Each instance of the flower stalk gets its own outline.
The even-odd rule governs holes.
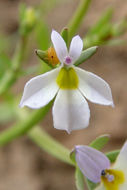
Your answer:
[[[51,137],[43,130],[36,126],[36,127],[29,131],[28,135],[32,140],[33,141],[41,148],[56,158],[70,165],[74,165],[75,164],[71,161],[70,156],[70,151],[66,148]]]
[[[25,134],[41,120],[43,119],[49,110],[52,104],[52,102],[51,102],[46,106],[45,107],[33,112],[31,115],[29,115],[25,113],[26,115],[26,117],[24,117],[23,116],[22,121],[20,121],[9,129],[6,130],[0,134],[0,146],[6,145],[6,144],[19,137]]]
[[[28,39],[28,36],[22,36],[19,42],[19,44],[18,44],[14,54],[14,57],[13,57],[11,69],[6,72],[0,83],[0,95],[2,95],[6,93],[10,87],[14,84],[17,79],[18,75],[18,71],[20,70],[21,64],[24,58],[25,53]]]
[[[77,10],[71,20],[68,25],[69,31],[69,40],[71,40],[71,39],[75,34],[83,20],[83,19],[86,14],[88,9],[91,2],[91,0],[80,0],[80,3]]]

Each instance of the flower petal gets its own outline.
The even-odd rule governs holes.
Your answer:
[[[124,183],[120,184],[119,189],[122,190],[126,190],[127,188],[127,143],[126,141],[118,156],[115,163],[111,169],[122,171],[124,174],[125,179]],[[106,190],[106,188],[105,188],[103,183],[102,183],[94,190]]]
[[[54,30],[53,30],[51,34],[51,39],[57,55],[61,63],[63,63],[65,59],[65,58],[68,54],[68,52],[65,42],[59,33]]]
[[[113,167],[115,169],[121,170],[125,173],[126,177],[126,181],[127,179],[127,143],[126,141],[122,148],[119,154]]]
[[[108,84],[102,79],[96,75],[90,72],[88,72],[80,68],[76,67],[75,68],[75,69],[79,78],[79,88],[80,90],[87,99],[94,103],[105,105],[109,105],[114,106],[112,97],[111,90]]]
[[[87,127],[89,123],[90,112],[89,109],[88,104],[85,99],[78,90],[59,90],[59,91],[56,97],[53,108],[53,115],[54,127],[57,129],[65,130],[69,133],[73,130],[75,130],[82,129]]]
[[[59,87],[58,86],[55,81],[59,71],[59,68],[56,69],[51,71],[50,71],[46,73],[33,78],[31,80],[26,83],[23,94],[20,104],[21,107],[27,106],[33,109],[37,109],[44,106],[50,102],[55,96],[57,92]]]
[[[73,63],[80,57],[83,47],[83,42],[81,38],[79,37],[81,36],[76,35],[78,36],[73,37],[70,45],[69,55],[72,59]]]
[[[76,160],[77,164],[84,175],[86,177],[90,180],[95,183],[97,183],[101,181],[101,174],[102,170],[108,169],[110,166],[110,162],[108,158],[101,152],[93,148],[87,146],[81,145],[75,147],[76,155]]]

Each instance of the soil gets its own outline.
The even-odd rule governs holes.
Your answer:
[[[114,109],[110,107],[106,107],[89,103],[91,114],[90,124],[88,128],[79,131],[75,131],[70,135],[63,131],[59,131],[53,128],[51,111],[42,123],[42,125],[51,135],[71,150],[75,144],[88,144],[99,135],[104,134],[110,134],[111,138],[110,143],[105,147],[104,151],[120,148],[127,137],[127,90],[126,86],[127,76],[127,46],[121,45],[122,46],[110,47],[99,47],[98,52],[89,60],[82,65],[83,68],[98,75],[108,82],[112,88],[112,92],[115,105]],[[74,179],[74,169],[71,167],[57,160],[46,153],[38,147],[26,136],[14,141],[8,145],[0,149],[0,190],[66,190],[76,190]],[[96,22],[96,21],[108,6],[114,6],[114,14],[113,21],[118,21],[126,15],[127,11],[127,1],[115,0],[102,0],[98,2],[98,0],[94,0],[91,5],[90,10],[85,19],[79,33],[82,37],[87,32],[89,27]],[[25,2],[29,5],[37,4],[40,1],[28,0],[24,1],[14,0],[0,0],[0,29],[7,34],[12,34],[17,30],[18,24],[18,7],[21,2]],[[49,24],[50,29],[54,28],[59,31],[64,27],[75,10],[78,4],[78,0],[73,1],[69,0],[58,5],[46,16],[46,20]],[[15,86],[16,90],[20,83],[20,92],[22,92],[25,83],[29,77],[19,80]],[[34,54],[28,61],[32,64],[37,64],[37,60]],[[126,39],[127,35],[122,38]]]

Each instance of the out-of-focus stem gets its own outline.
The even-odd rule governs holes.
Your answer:
[[[69,31],[69,40],[71,40],[71,39],[76,32],[78,30],[81,23],[83,19],[86,14],[88,9],[91,2],[91,0],[80,0],[80,3],[77,9],[77,10],[71,20],[69,24],[68,23]]]
[[[20,120],[19,123],[18,123],[12,127],[6,130],[2,133],[0,135],[0,146],[6,145],[8,143],[12,141],[22,135],[27,134],[32,141],[45,151],[56,158],[62,161],[71,165],[74,165],[70,158],[70,150],[66,148],[54,139],[36,124],[43,119],[46,114],[49,110],[52,104],[52,102],[49,104],[45,107],[30,114],[29,113],[26,109],[17,109],[17,107],[15,108],[16,110],[17,116],[19,119]]]
[[[42,120],[49,110],[52,104],[52,102],[51,102],[46,106],[45,107],[33,112],[32,114],[26,114],[25,112],[26,116],[27,117],[21,118],[23,119],[16,124],[10,128],[1,133],[0,134],[0,146],[5,145],[15,139],[19,137],[20,136],[24,135],[26,133],[33,127],[37,124],[38,124],[39,121]]]
[[[31,130],[28,132],[28,136],[41,148],[56,158],[62,161],[71,165],[75,165],[74,164],[71,160],[69,154],[70,156],[70,151],[62,145],[59,143],[49,135],[43,130],[36,126],[36,127]]]
[[[18,71],[19,71],[22,64],[22,63],[26,49],[27,42],[28,40],[28,36],[26,35],[27,36],[22,36],[16,49],[12,61],[11,69],[8,70],[4,75],[4,76],[0,82],[0,95],[2,95],[7,92],[10,87],[14,84],[18,76]]]

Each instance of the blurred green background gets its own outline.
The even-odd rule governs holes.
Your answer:
[[[80,131],[76,131],[69,135],[66,132],[57,130],[53,128],[51,111],[49,113],[41,124],[45,130],[60,142],[69,148],[72,149],[75,144],[88,144],[99,135],[104,134],[111,134],[111,139],[109,143],[105,148],[104,151],[120,148],[127,137],[127,89],[126,85],[127,77],[127,30],[123,23],[126,22],[127,10],[127,0],[95,0],[92,1],[88,12],[80,27],[77,32],[84,40],[84,48],[88,47],[91,45],[100,45],[96,54],[90,59],[80,66],[81,67],[98,75],[108,82],[111,87],[115,105],[115,108],[105,107],[89,103],[91,114],[90,124],[88,128]],[[19,10],[23,2],[28,6],[35,6],[37,10],[40,7],[40,12],[38,16],[40,24],[36,25],[33,33],[29,35],[29,41],[27,45],[27,50],[25,54],[25,62],[23,59],[23,67],[18,79],[13,86],[12,90],[15,95],[22,94],[25,83],[32,77],[36,75],[36,71],[40,71],[40,61],[36,56],[34,52],[35,49],[39,48],[44,50],[48,48],[50,34],[53,28],[59,32],[68,24],[68,23],[73,14],[74,14],[79,2],[78,0],[35,0],[0,0],[0,75],[1,81],[4,76],[4,74],[11,66],[10,58],[13,54],[20,36],[18,32],[19,24]],[[0,190],[62,190],[76,190],[74,179],[74,169],[67,165],[57,160],[43,151],[32,142],[27,136],[23,136],[0,149]],[[1,96],[0,114],[1,132],[13,124],[16,119],[11,102],[8,110],[7,108],[10,94],[6,93]],[[113,13],[109,10],[108,16],[110,21],[99,30],[91,29],[100,18],[102,14],[103,16],[111,6],[113,9]],[[15,99],[17,108],[18,106],[19,100]],[[42,73],[45,67],[41,67]],[[117,40],[112,39],[113,35]],[[100,39],[97,38],[99,33]],[[110,30],[112,26],[114,26],[111,31]]]

